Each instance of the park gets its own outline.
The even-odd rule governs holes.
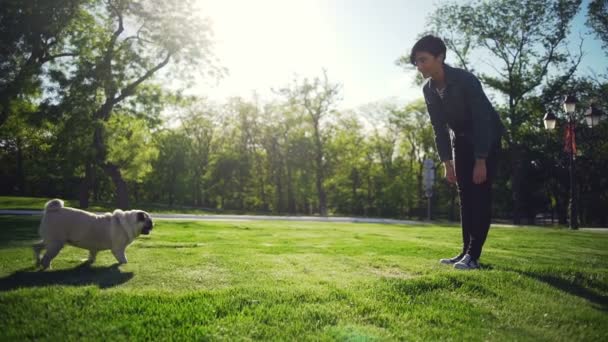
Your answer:
[[[541,341],[608,341],[608,78],[608,4],[603,0],[447,1],[417,6],[404,1],[146,0],[5,0],[0,10],[0,341],[45,340],[187,340],[436,341],[440,340]],[[455,109],[436,106],[451,102],[479,116],[466,91],[454,88],[456,77],[427,92],[437,79],[431,66],[436,57],[440,68],[475,81],[503,128],[492,173],[489,184],[490,228],[476,267],[464,270],[442,261],[461,251],[465,234],[462,170],[450,180],[445,153],[453,157],[466,135],[448,121],[443,142],[437,118]],[[51,199],[62,199],[62,206],[88,212],[91,219],[132,213],[133,221],[107,224],[107,231],[126,224],[138,227],[125,249],[129,262],[119,260],[113,250],[100,250],[93,262],[87,261],[88,251],[68,239],[49,265],[43,267],[31,251],[45,236],[42,222],[53,209],[44,209]],[[441,37],[448,53],[416,52],[411,47],[430,35]],[[142,233],[143,220],[152,225]],[[478,202],[471,212],[481,212]]]

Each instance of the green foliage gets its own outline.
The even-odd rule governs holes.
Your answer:
[[[588,7],[588,17],[587,24],[592,28],[596,35],[602,42],[604,49],[608,49],[608,2],[605,0],[590,0]]]
[[[1,0],[0,5],[0,62],[0,116],[0,126],[5,122],[11,112],[16,110],[10,106],[21,96],[28,96],[38,93],[41,82],[40,76],[43,75],[43,67],[51,62],[77,54],[68,45],[72,31],[73,22],[81,19],[81,8],[89,1],[77,0],[47,1],[40,0]]]
[[[141,182],[148,173],[152,172],[152,166],[151,162],[157,158],[158,152],[146,123],[144,120],[123,116],[115,115],[105,124],[105,131],[107,132],[108,150],[108,161],[119,166],[125,179],[129,181],[137,182]]]
[[[562,83],[568,80],[575,72],[582,57],[582,52],[577,56],[570,55],[566,48],[567,38],[572,20],[580,7],[581,0],[556,0],[552,1],[536,0],[517,1],[513,0],[501,0],[499,1],[468,1],[464,3],[453,3],[438,8],[430,17],[429,21],[433,30],[440,34],[444,34],[452,51],[456,53],[462,65],[475,73],[475,69],[468,57],[471,51],[477,50],[490,56],[487,61],[496,72],[479,74],[482,81],[491,88],[504,95],[507,100],[506,112],[503,118],[508,126],[508,142],[520,144],[519,127],[532,119],[526,111],[522,109],[522,102],[534,95],[534,91],[546,82],[550,82],[549,73],[550,67],[559,70],[557,78],[563,78]]]
[[[188,138],[178,131],[162,131],[155,135],[155,144],[158,148],[158,157],[153,163],[151,169],[155,171],[150,176],[146,183],[146,187],[152,189],[148,193],[151,199],[156,200],[161,199],[173,205],[176,199],[183,201],[183,196],[187,195],[186,180],[187,180],[188,164],[187,154],[189,143]]]
[[[2,0],[0,87],[3,109],[11,109],[0,127],[0,194],[88,199],[108,204],[125,194],[132,201],[160,207],[172,206],[258,212],[406,217],[425,217],[426,202],[421,185],[422,161],[428,157],[436,162],[437,178],[432,200],[434,217],[457,219],[456,191],[443,180],[424,103],[419,100],[400,106],[377,103],[351,111],[340,110],[341,86],[330,81],[327,72],[312,79],[296,79],[278,90],[273,101],[230,99],[223,103],[213,103],[204,98],[189,97],[171,88],[174,78],[189,82],[200,73],[207,78],[221,77],[224,71],[212,53],[210,22],[200,19],[195,1],[159,0],[24,1]],[[510,127],[507,148],[495,188],[497,215],[506,218],[514,209],[513,192],[518,186],[531,221],[539,213],[561,213],[567,198],[567,170],[559,133],[547,134],[541,130],[544,111],[557,110],[560,95],[574,89],[585,106],[593,100],[606,112],[606,82],[572,78],[578,60],[563,49],[571,18],[580,7],[580,1],[453,1],[438,8],[430,18],[428,28],[444,37],[458,64],[475,72],[469,57],[478,51],[493,56],[487,61],[496,67],[496,73],[481,75],[487,86],[504,94],[508,101],[498,109]],[[581,128],[579,181],[583,223],[606,225],[606,184],[601,180],[607,154],[601,142],[602,127],[591,132]],[[600,32],[604,1],[589,2],[589,25]],[[115,165],[129,190],[119,194],[120,181],[105,173]],[[560,72],[547,74],[545,65]],[[522,170],[516,178],[514,165]]]

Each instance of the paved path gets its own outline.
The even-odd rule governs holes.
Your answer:
[[[176,220],[215,221],[247,221],[258,220],[301,221],[326,222],[346,222],[369,223],[403,224],[416,225],[427,225],[431,223],[419,221],[374,218],[338,217],[299,216],[279,216],[257,215],[205,215],[183,214],[173,214],[151,213],[151,217],[158,219]],[[30,210],[0,210],[0,215],[42,215],[42,211]]]
[[[266,220],[289,221],[333,222],[368,223],[400,224],[415,225],[428,225],[433,223],[421,221],[374,218],[340,217],[299,216],[279,216],[257,215],[205,215],[183,214],[171,214],[153,213],[150,215],[154,218],[164,220],[183,220],[206,221],[261,221]],[[32,210],[0,210],[0,215],[42,215],[42,211]],[[595,232],[608,233],[608,228],[580,228],[581,231],[590,231]],[[493,227],[510,228],[520,228],[520,226],[496,223],[492,225]]]

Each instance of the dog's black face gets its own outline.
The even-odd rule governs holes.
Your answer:
[[[137,215],[137,220],[138,222],[142,222],[144,223],[141,234],[145,235],[149,235],[152,229],[154,224],[151,218],[147,213],[143,212],[138,212]]]

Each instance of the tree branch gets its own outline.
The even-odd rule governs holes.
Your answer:
[[[59,58],[64,57],[74,57],[78,56],[78,53],[72,52],[70,53],[62,53],[54,55],[52,55],[42,58],[41,60],[43,63],[46,62]]]
[[[137,32],[134,36],[130,36],[128,37],[123,40],[121,45],[118,50],[122,49],[122,48],[126,45],[124,44],[130,40],[138,40],[147,43],[152,44],[155,42],[142,38],[140,34],[145,25],[145,20],[144,22],[140,27]]]
[[[113,100],[114,105],[115,104],[121,101],[127,97],[132,95],[139,84],[140,84],[152,76],[156,72],[165,66],[169,62],[171,57],[171,53],[167,53],[167,55],[164,60],[153,68],[147,71],[145,74],[135,81],[127,86],[121,91],[119,96]]]
[[[124,30],[123,20],[122,13],[113,5],[111,1],[107,1],[108,5],[118,18],[118,27],[112,35],[107,47],[103,62],[103,66],[106,70],[104,82],[104,91],[107,98],[114,98],[116,90],[114,86],[113,81],[110,80],[112,76],[112,60],[114,56],[114,49],[117,40],[120,35]]]

